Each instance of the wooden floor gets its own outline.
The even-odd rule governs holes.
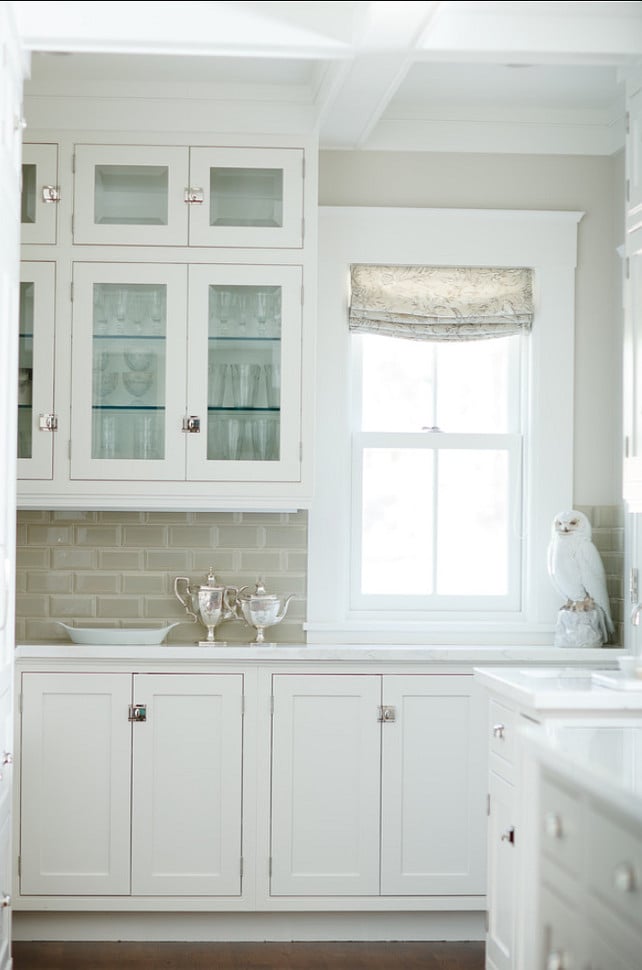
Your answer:
[[[479,942],[447,943],[401,942],[362,943],[358,942],[316,943],[68,943],[48,942],[38,943],[16,942],[13,949],[14,970],[484,970],[484,944]]]

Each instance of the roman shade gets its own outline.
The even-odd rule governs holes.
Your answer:
[[[349,328],[351,332],[372,333],[422,340],[473,340],[511,335],[530,331],[533,319],[533,272],[530,268],[409,266],[356,264],[351,266],[351,293],[349,311]]]

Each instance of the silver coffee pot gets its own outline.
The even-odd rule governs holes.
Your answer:
[[[284,598],[276,594],[267,593],[263,582],[260,578],[252,592],[247,585],[237,591],[236,605],[242,612],[242,617],[237,613],[241,619],[245,619],[246,623],[258,630],[254,643],[265,643],[264,630],[281,622],[285,617],[289,603],[295,594],[291,594]]]
[[[200,619],[207,629],[207,639],[198,641],[199,645],[210,645],[216,642],[215,635],[215,629],[218,623],[238,616],[235,606],[235,599],[238,592],[237,587],[218,585],[216,579],[213,568],[211,566],[204,585],[190,584],[190,580],[186,577],[176,577],[174,581],[174,591],[177,598],[195,622]]]

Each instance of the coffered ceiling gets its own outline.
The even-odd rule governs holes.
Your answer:
[[[31,53],[31,79],[25,88],[29,98],[113,96],[199,100],[224,106],[229,117],[250,118],[252,107],[265,129],[317,131],[322,149],[523,152],[609,154],[621,147],[623,134],[623,79],[642,58],[642,2],[388,2],[120,3],[13,3],[25,50]]]

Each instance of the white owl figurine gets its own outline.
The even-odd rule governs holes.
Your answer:
[[[592,541],[592,530],[588,518],[578,510],[560,512],[554,519],[551,538],[548,549],[548,570],[555,588],[566,601],[562,610],[578,613],[587,613],[596,610],[598,630],[602,643],[606,643],[615,629],[611,616],[604,567],[599,553]],[[568,630],[570,617],[567,612],[563,626]],[[578,618],[586,628],[587,617]],[[561,645],[570,645],[566,641]]]

